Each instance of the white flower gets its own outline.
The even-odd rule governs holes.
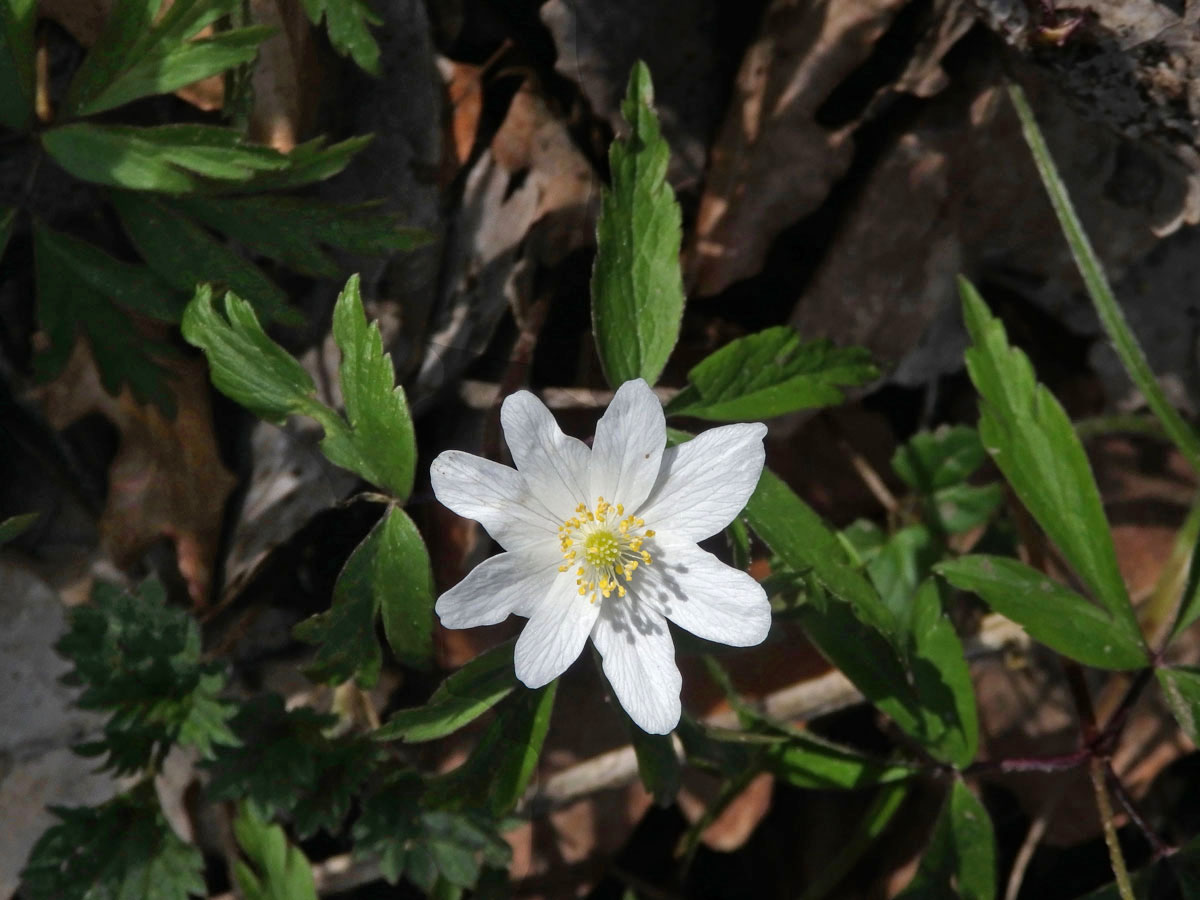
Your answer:
[[[558,677],[577,658],[589,636],[603,658],[603,670],[622,706],[647,733],[668,733],[679,723],[681,680],[666,619],[700,637],[736,647],[761,643],[770,627],[770,607],[763,588],[745,572],[728,567],[696,543],[720,531],[740,513],[757,484],[764,462],[764,424],[739,424],[710,429],[689,442],[667,449],[663,409],[644,380],[623,383],[596,428],[593,448],[562,433],[547,408],[529,392],[514,393],[502,404],[501,421],[516,469],[459,451],[444,451],[431,466],[432,486],[438,499],[457,514],[477,520],[506,551],[486,560],[436,602],[436,611],[446,628],[463,628],[499,623],[513,613],[529,619],[515,647],[515,674],[527,687],[538,688]]]

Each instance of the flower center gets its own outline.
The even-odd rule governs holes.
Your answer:
[[[599,597],[608,598],[615,592],[619,598],[626,595],[626,587],[618,582],[619,577],[629,584],[638,566],[652,564],[650,553],[643,548],[644,541],[655,536],[654,530],[644,530],[645,521],[633,515],[626,515],[623,505],[610,503],[599,497],[593,509],[582,503],[575,510],[576,515],[563,522],[557,529],[565,563],[558,568],[561,573],[576,567],[576,581],[579,596],[589,596],[593,604]]]

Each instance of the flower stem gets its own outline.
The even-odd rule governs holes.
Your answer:
[[[1106,784],[1107,764],[1098,757],[1092,757],[1089,770],[1103,829],[1118,892],[1122,900],[1135,900],[1127,867],[1118,841],[1111,803]]]

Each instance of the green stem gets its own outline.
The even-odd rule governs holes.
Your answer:
[[[1104,832],[1105,841],[1107,846],[1118,892],[1122,900],[1136,900],[1125,861],[1119,843],[1114,822],[1113,812],[1105,781],[1106,773],[1106,766],[1103,760],[1098,757],[1093,757],[1089,766],[1089,771]]]
[[[1188,460],[1194,470],[1200,472],[1200,437],[1167,400],[1140,346],[1132,333],[1116,300],[1096,254],[1071,203],[1067,190],[1057,170],[1032,111],[1020,86],[1011,83],[1008,92],[1021,121],[1023,132],[1052,205],[1100,320],[1128,374],[1145,398],[1148,405],[1161,422],[1168,435]]]

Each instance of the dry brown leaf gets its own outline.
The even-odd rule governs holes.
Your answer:
[[[773,0],[765,15],[759,35],[746,53],[724,123],[711,150],[708,175],[699,210],[685,281],[699,296],[717,294],[735,281],[757,273],[774,238],[786,227],[816,209],[852,161],[854,122],[830,129],[816,121],[815,114],[837,86],[868,57],[875,42],[904,4],[904,0],[834,0],[820,5],[791,0]]]
[[[62,429],[89,413],[99,413],[111,421],[120,434],[120,444],[109,470],[109,491],[99,525],[102,545],[118,566],[125,569],[137,562],[154,543],[165,538],[174,545],[179,570],[197,607],[207,601],[226,502],[237,481],[224,465],[214,436],[207,369],[201,359],[171,360],[167,364],[178,409],[174,420],[166,419],[156,407],[137,404],[127,388],[114,398],[102,388],[89,347],[81,339],[62,374],[38,392],[46,418],[54,428]]]
[[[271,27],[276,31],[261,44],[252,74],[253,104],[249,115],[248,132],[250,137],[283,153],[289,153],[307,132],[314,116],[321,69],[315,50],[311,25],[299,0],[251,0],[250,15],[255,24]]]

